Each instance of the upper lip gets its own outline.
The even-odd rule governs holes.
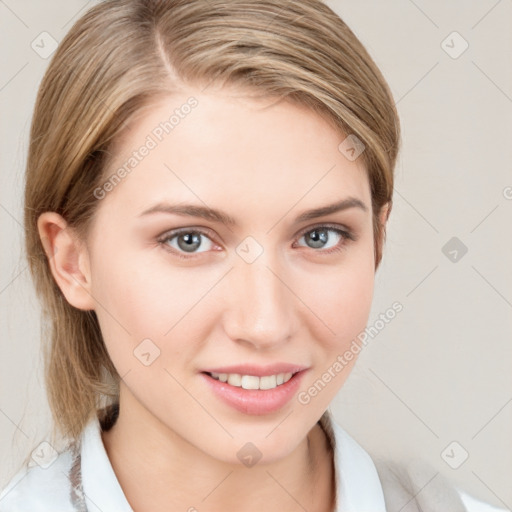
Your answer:
[[[262,365],[248,364],[234,365],[222,367],[209,368],[202,371],[206,373],[218,373],[248,375],[261,377],[266,376],[275,375],[283,373],[296,373],[307,369],[308,367],[302,365],[286,363],[275,363],[270,365],[260,366]]]

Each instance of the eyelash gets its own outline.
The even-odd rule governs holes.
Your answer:
[[[342,236],[343,240],[334,247],[327,250],[317,249],[319,250],[312,249],[313,251],[325,254],[332,254],[340,252],[344,250],[349,242],[356,241],[357,237],[349,230],[340,228],[338,225],[324,224],[320,224],[320,225],[309,227],[299,233],[297,240],[303,237],[303,236],[316,230],[326,229],[334,232]],[[180,235],[186,233],[193,233],[200,234],[208,238],[213,242],[209,232],[199,228],[181,228],[167,233],[160,237],[157,241],[165,250],[180,258],[180,259],[189,260],[199,257],[201,253],[191,253],[185,256],[184,253],[178,251],[168,246],[167,242]]]

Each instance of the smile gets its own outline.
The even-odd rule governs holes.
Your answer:
[[[213,372],[208,374],[213,378],[221,382],[223,382],[235,387],[240,387],[249,390],[266,390],[273,389],[289,381],[292,377],[294,373],[281,373],[273,375],[263,376],[260,377],[251,375],[244,375],[233,373],[215,373]]]

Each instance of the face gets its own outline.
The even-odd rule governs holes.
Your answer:
[[[178,436],[215,459],[238,463],[237,452],[249,441],[262,453],[263,462],[285,457],[305,438],[349,375],[357,357],[342,357],[365,327],[370,310],[374,280],[374,254],[370,186],[361,159],[350,160],[337,148],[345,138],[311,110],[283,101],[256,100],[230,88],[203,93],[194,89],[166,98],[146,111],[124,136],[109,167],[111,178],[97,193],[100,203],[86,244],[91,293],[108,352],[121,377],[121,400],[139,409],[157,430]],[[304,213],[342,202],[345,208],[309,216]],[[130,415],[130,408],[121,406],[122,414]]]

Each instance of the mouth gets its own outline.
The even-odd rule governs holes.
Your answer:
[[[284,408],[298,391],[302,378],[309,368],[292,365],[276,365],[264,368],[244,365],[235,367],[212,369],[200,373],[213,395],[223,403],[245,414],[254,415],[261,415],[277,412]]]

